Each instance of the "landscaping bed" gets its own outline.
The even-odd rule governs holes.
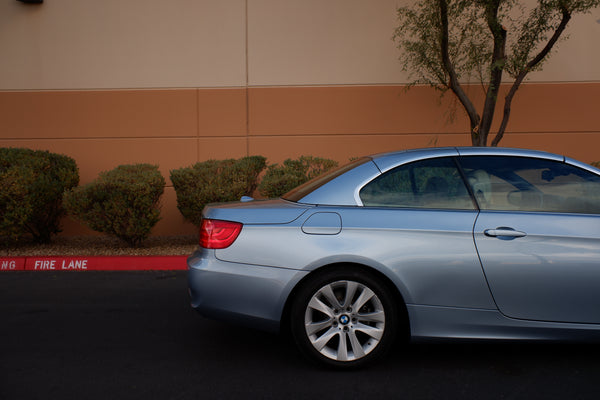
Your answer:
[[[157,236],[148,238],[138,247],[129,247],[121,240],[107,236],[87,235],[89,236],[62,236],[54,237],[51,244],[22,243],[17,246],[0,246],[0,257],[21,257],[44,256],[126,256],[189,255],[198,247],[198,235],[172,236]]]

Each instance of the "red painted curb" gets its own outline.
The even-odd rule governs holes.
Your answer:
[[[164,270],[187,270],[187,256],[67,256],[49,256],[47,257],[0,257],[0,271],[64,271],[69,270],[118,271]]]
[[[26,257],[9,257],[7,258],[0,258],[0,271],[6,271],[25,270],[25,265]]]

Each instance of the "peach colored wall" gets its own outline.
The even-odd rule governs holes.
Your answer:
[[[455,102],[450,94],[441,100],[436,92],[426,87],[415,87],[406,92],[403,86],[329,86],[325,87],[258,87],[231,89],[112,90],[108,91],[56,91],[0,92],[0,140],[3,145],[22,145],[64,152],[81,160],[82,182],[89,182],[98,172],[124,162],[159,161],[165,175],[171,169],[205,159],[262,153],[277,161],[298,154],[298,145],[307,139],[312,144],[305,150],[340,159],[354,155],[344,143],[364,140],[385,143],[385,150],[396,147],[406,148],[405,141],[423,146],[439,144],[468,145],[467,124],[460,107],[456,106],[456,117],[452,120],[447,112]],[[558,135],[595,135],[600,129],[600,83],[574,84],[525,84],[517,94],[503,146],[514,136],[543,133],[554,139]],[[576,142],[563,149],[587,161],[593,161],[592,147]],[[268,143],[279,141],[279,145],[269,151]],[[544,141],[535,146],[543,149],[550,144]]]
[[[455,118],[450,121],[447,112],[452,103],[451,96],[440,102],[438,94],[428,87],[416,87],[406,92],[402,86],[331,86],[327,87],[271,87],[210,89],[8,92],[0,92],[0,146],[42,149],[69,155],[78,162],[82,184],[93,180],[100,171],[111,169],[120,164],[142,162],[158,164],[163,175],[168,178],[170,170],[212,158],[218,159],[257,154],[267,156],[271,164],[302,155],[322,156],[344,162],[353,157],[376,152],[418,147],[470,145],[466,121],[459,108]],[[574,84],[526,84],[517,95],[511,121],[502,145],[538,149],[560,153],[588,162],[600,160],[600,83]],[[194,228],[184,223],[176,208],[176,196],[169,182],[163,202],[163,219],[155,230],[156,234],[193,233]],[[66,233],[79,232],[77,224],[68,222]]]
[[[407,92],[401,86],[359,86],[346,87],[250,88],[249,140],[251,153],[275,154],[276,161],[308,152],[341,160],[367,153],[412,147],[470,145],[467,120],[459,107],[450,94],[440,103],[439,94],[426,87],[414,87]],[[600,111],[600,83],[583,84],[525,84],[516,95],[508,129],[501,145],[554,151],[586,161],[600,160]],[[447,114],[454,104],[456,114],[453,120]]]

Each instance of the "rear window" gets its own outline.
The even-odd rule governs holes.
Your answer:
[[[343,166],[330,170],[295,188],[282,196],[283,199],[294,202],[298,202],[303,198],[315,190],[350,170],[368,162],[372,159],[368,157],[363,157]]]
[[[456,209],[471,210],[475,207],[459,171],[453,159],[449,157],[420,160],[397,167],[375,178],[361,189],[360,196],[364,206],[371,207],[399,207],[445,209]]]

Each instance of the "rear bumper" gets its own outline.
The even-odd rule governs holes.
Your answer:
[[[210,318],[219,319],[269,331],[278,331],[285,303],[292,289],[307,273],[306,271],[227,262],[219,260],[215,257],[215,250],[200,249],[188,258],[188,282],[191,299],[191,305],[202,315]]]

